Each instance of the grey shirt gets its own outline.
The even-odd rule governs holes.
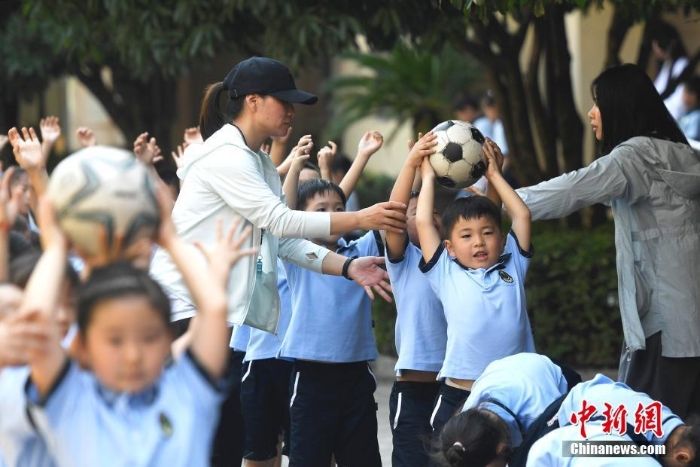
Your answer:
[[[648,137],[634,137],[619,145],[608,155],[600,158],[587,167],[560,176],[532,187],[516,190],[531,210],[533,220],[560,218],[588,205],[605,203],[611,206],[615,222],[615,237],[619,298],[625,342],[631,351],[645,348],[645,338],[660,331],[662,340],[662,356],[667,357],[700,357],[700,156],[687,145]]]

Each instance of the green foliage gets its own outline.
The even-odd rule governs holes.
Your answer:
[[[479,69],[475,62],[447,45],[437,52],[407,45],[399,41],[388,54],[347,53],[344,57],[354,61],[361,67],[372,72],[359,76],[344,76],[332,79],[326,83],[326,88],[332,91],[333,97],[339,107],[329,132],[334,136],[341,133],[347,126],[371,114],[388,115],[400,122],[412,120],[416,131],[425,132],[441,121],[451,117],[451,102],[473,82],[479,74]],[[400,124],[388,138],[393,137]]]
[[[617,277],[615,262],[614,231],[612,222],[591,230],[562,230],[547,224],[535,224],[540,232],[533,237],[533,244],[536,249],[528,274],[526,286],[528,306],[538,351],[559,358],[574,366],[613,367],[617,365],[622,339],[621,320],[618,306]]]

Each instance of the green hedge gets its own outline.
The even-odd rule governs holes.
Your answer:
[[[617,278],[615,266],[614,227],[611,222],[594,229],[565,229],[557,222],[534,222],[533,243],[535,250],[526,281],[527,304],[538,352],[559,358],[577,368],[585,367],[606,368],[617,367],[622,341],[622,334],[617,291]],[[375,333],[379,352],[395,355],[394,338],[395,306],[377,298],[373,303],[373,317],[375,321]],[[389,177],[373,174],[366,174],[357,188],[361,202],[365,206],[388,199],[394,181]]]

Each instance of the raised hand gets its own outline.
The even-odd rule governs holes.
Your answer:
[[[376,204],[367,208],[363,209],[357,213],[359,217],[360,223],[359,228],[363,230],[384,230],[396,232],[405,232],[407,216],[405,215],[406,205],[395,201],[389,201]]]
[[[497,144],[492,140],[487,137],[483,146],[483,151],[486,158],[487,166],[485,176],[488,179],[496,174],[500,174],[503,166],[504,160],[503,154]]]
[[[416,169],[419,169],[425,158],[435,153],[434,147],[437,145],[437,136],[431,131],[420,137],[420,138],[416,143],[412,145],[409,155],[409,164]]]
[[[184,152],[183,145],[178,145],[177,148],[177,153],[174,151],[171,152],[171,156],[175,164],[177,169],[184,167]]]
[[[187,128],[184,131],[183,139],[185,146],[192,144],[199,144],[203,143],[203,138],[200,131],[199,126],[195,127]]]
[[[148,139],[148,132],[144,132],[135,139],[133,151],[137,158],[146,165],[152,165],[162,160],[161,150],[157,144],[155,138]]]
[[[40,120],[40,131],[42,139],[52,146],[61,135],[61,129],[59,123],[59,119],[54,116],[50,116]]]
[[[21,312],[14,312],[0,323],[0,341],[2,345],[0,349],[0,368],[7,366],[22,366],[30,363],[32,356],[47,353],[50,349],[50,333],[51,329],[37,322],[40,313],[36,311]]]
[[[97,141],[92,129],[87,127],[79,127],[76,131],[76,135],[78,140],[82,147],[89,147],[97,145]]]
[[[430,182],[431,183],[435,180],[436,176],[435,172],[430,162],[429,158],[424,158],[420,167],[421,171],[421,178],[424,183]]]
[[[224,237],[221,219],[217,221],[217,241],[212,249],[208,249],[198,242],[193,243],[203,253],[206,258],[209,265],[209,270],[213,277],[224,287],[226,286],[231,269],[241,257],[255,255],[259,249],[255,248],[241,249],[242,245],[250,235],[252,231],[252,226],[247,226],[238,237],[234,238],[235,233],[241,221],[241,217],[236,217],[233,222],[227,234]]]
[[[371,299],[375,299],[373,291],[376,292],[387,301],[391,303],[392,299],[387,292],[392,292],[391,287],[388,281],[388,273],[380,267],[386,260],[382,257],[361,257],[352,261],[348,269],[348,276],[365,289],[366,292]]]
[[[294,171],[298,174],[303,169],[304,165],[310,158],[310,152],[313,146],[311,135],[306,135],[299,139],[298,145],[292,150],[291,159],[290,171]]]
[[[383,143],[383,136],[379,132],[375,131],[371,131],[365,133],[358,143],[358,156],[369,157],[379,150]]]
[[[8,133],[9,140],[13,148],[13,152],[16,160],[20,167],[30,172],[40,170],[44,170],[46,166],[46,158],[42,150],[41,144],[37,135],[34,129],[30,127],[28,131],[24,126],[20,133],[14,126]]]
[[[329,141],[327,146],[320,149],[317,155],[318,163],[322,176],[326,173],[330,175],[333,162],[335,156],[337,152],[337,145],[333,141]],[[325,175],[323,178],[326,179]]]
[[[13,201],[10,192],[9,183],[15,168],[11,166],[2,176],[2,181],[0,185],[0,229],[9,230],[14,224],[18,214],[19,208],[16,201]]]

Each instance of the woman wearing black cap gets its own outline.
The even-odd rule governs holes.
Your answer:
[[[344,276],[357,282],[373,298],[373,290],[389,301],[386,271],[378,267],[384,259],[368,257],[353,260],[329,251],[303,239],[324,237],[357,229],[402,231],[405,227],[405,205],[393,202],[382,203],[357,212],[307,212],[290,210],[281,199],[281,183],[277,172],[268,155],[259,148],[268,137],[285,135],[295,114],[293,103],[309,105],[318,101],[316,96],[297,89],[290,71],[281,62],[263,57],[254,57],[236,64],[223,81],[208,87],[201,107],[200,128],[205,143],[188,147],[185,154],[185,166],[177,172],[184,184],[171,215],[179,233],[187,241],[198,241],[206,246],[215,242],[217,220],[222,218],[225,230],[238,215],[243,218],[238,234],[250,224],[254,230],[246,247],[260,247],[259,256],[240,260],[231,273],[228,288],[229,324],[245,324],[275,333],[279,316],[279,299],[277,291],[277,257],[318,272]],[[193,302],[180,274],[166,253],[159,249],[153,260],[150,273],[165,287],[173,302],[173,321],[185,320],[197,314]],[[222,106],[221,97],[228,94],[228,102]]]

